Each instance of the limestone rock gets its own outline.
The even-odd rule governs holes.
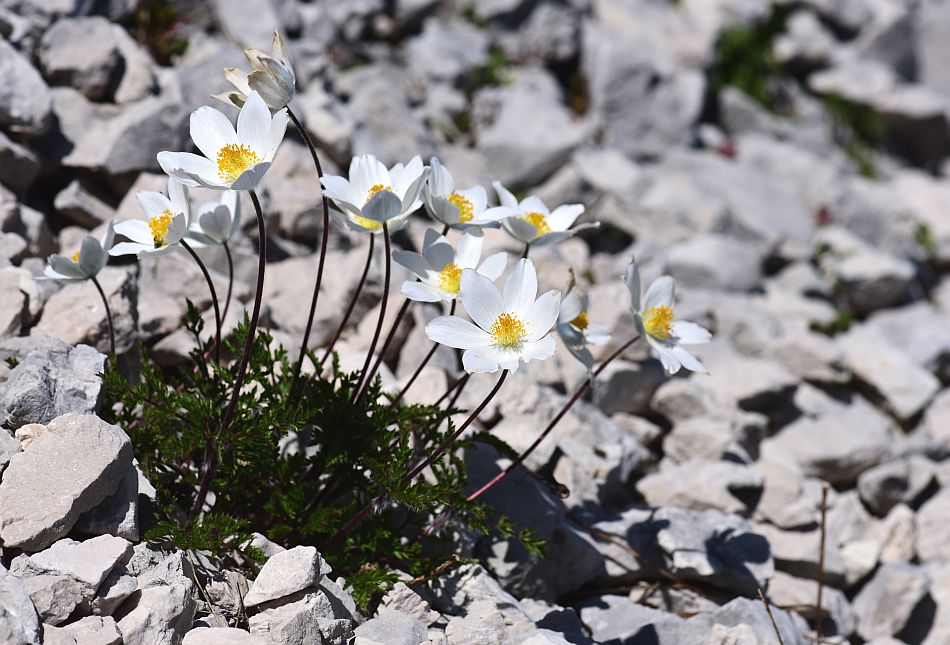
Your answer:
[[[314,547],[308,546],[299,546],[272,555],[264,565],[243,601],[244,605],[249,608],[290,595],[317,584],[326,575],[332,571]]]
[[[424,642],[427,638],[427,628],[426,624],[413,617],[391,609],[382,609],[377,616],[357,627],[354,632],[357,638],[356,642],[371,645],[375,643],[398,645],[413,645]]]
[[[266,640],[241,629],[227,627],[222,628],[196,627],[185,634],[181,645],[265,645]]]
[[[871,581],[859,592],[854,601],[854,609],[858,618],[857,633],[867,640],[878,637],[897,636],[905,627],[909,626],[915,609],[928,593],[929,580],[925,572],[913,565],[895,564],[885,564],[880,567]]]
[[[31,133],[41,132],[47,127],[50,118],[51,104],[50,91],[40,75],[22,54],[5,40],[0,42],[0,79],[4,79],[0,85],[0,123],[13,129]]]
[[[41,626],[36,610],[21,580],[4,569],[0,569],[0,641],[14,645],[39,645],[41,641]]]

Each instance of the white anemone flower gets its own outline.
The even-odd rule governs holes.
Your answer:
[[[56,254],[48,256],[48,265],[44,268],[43,278],[64,281],[84,281],[95,277],[106,266],[114,238],[114,222],[110,220],[106,230],[100,240],[91,235],[85,236],[81,242],[79,251],[68,257]]]
[[[404,224],[409,215],[422,205],[420,194],[428,175],[428,170],[417,155],[406,164],[399,163],[388,169],[374,155],[366,154],[352,158],[347,178],[339,176],[324,176],[322,180],[324,187],[324,194],[333,201],[336,207],[331,212],[336,222],[345,228],[360,232],[380,233],[384,221],[391,232]]]
[[[203,203],[198,209],[197,215],[191,223],[186,234],[187,240],[195,247],[200,247],[225,244],[235,235],[240,226],[241,219],[239,194],[235,191],[229,190],[223,192],[220,202]]]
[[[605,325],[590,321],[588,316],[589,302],[588,294],[577,289],[572,272],[567,292],[562,298],[556,329],[558,334],[571,354],[587,367],[589,373],[593,369],[593,357],[588,347],[607,343],[611,337]]]
[[[191,138],[202,154],[162,151],[156,156],[163,171],[190,186],[201,186],[214,189],[253,190],[270,167],[275,153],[284,136],[288,118],[286,110],[281,110],[272,115],[258,92],[252,91],[239,114],[236,129],[222,112],[208,106],[200,107],[192,113],[190,120]]]
[[[585,207],[581,204],[571,204],[559,206],[552,213],[541,199],[535,196],[530,196],[520,201],[498,181],[494,181],[493,186],[498,195],[502,206],[517,210],[515,215],[504,220],[503,225],[510,234],[523,243],[539,246],[559,242],[570,237],[582,230],[600,227],[598,222],[580,224],[572,227],[577,218],[584,213]]]
[[[462,233],[455,250],[444,236],[431,229],[426,229],[422,252],[399,251],[393,252],[393,260],[406,268],[419,278],[419,281],[405,281],[400,291],[411,300],[426,302],[453,301],[459,297],[461,277],[464,270],[473,269],[493,282],[504,272],[507,265],[507,253],[501,252],[492,255],[479,265],[484,240],[483,236],[467,233]]]
[[[624,278],[630,292],[633,318],[638,331],[657,354],[665,370],[670,374],[676,374],[681,366],[695,372],[708,373],[702,363],[681,345],[709,343],[711,335],[706,329],[695,323],[675,319],[673,310],[675,299],[675,281],[669,276],[662,276],[654,281],[646,291],[641,305],[641,289],[639,269],[636,260],[632,258]]]
[[[471,269],[462,272],[460,298],[474,324],[456,316],[443,316],[435,319],[426,326],[425,331],[430,339],[441,344],[464,350],[463,367],[468,373],[482,373],[495,372],[501,369],[516,371],[520,363],[550,358],[555,353],[556,344],[549,332],[557,320],[561,294],[554,289],[537,298],[537,276],[532,261],[522,258],[508,277],[502,295],[490,279]]]
[[[435,156],[430,159],[431,172],[427,183],[423,189],[423,197],[427,210],[434,219],[453,228],[462,230],[472,227],[497,227],[502,219],[520,214],[516,209],[504,206],[488,207],[487,194],[483,187],[477,186],[462,190],[456,190],[453,177]]]
[[[258,92],[268,107],[273,111],[280,110],[289,104],[295,93],[295,74],[279,32],[275,31],[272,44],[272,53],[268,54],[260,50],[252,48],[245,49],[244,54],[253,69],[249,72],[236,68],[225,68],[224,73],[227,80],[235,86],[236,90],[214,95],[215,98],[238,107],[243,107],[252,91]]]
[[[133,254],[140,258],[149,255],[161,255],[175,250],[185,235],[191,215],[191,209],[185,185],[171,176],[168,183],[169,196],[153,191],[138,191],[135,196],[148,220],[135,219],[122,221],[115,225],[115,232],[132,241],[117,243],[109,252],[112,256],[129,255]]]

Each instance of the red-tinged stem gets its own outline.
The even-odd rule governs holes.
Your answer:
[[[377,372],[395,337],[396,333],[412,302],[409,298],[406,298],[400,308],[378,354],[368,375],[365,379],[365,383],[370,383]]]
[[[389,231],[387,223],[382,223],[385,257],[384,280],[378,320],[371,343],[368,350],[357,386],[353,402],[358,402],[365,390],[369,389],[371,383],[369,369],[381,332],[387,307],[391,273],[391,249]]]
[[[343,318],[333,338],[327,347],[321,360],[322,363],[326,363],[342,333],[348,323],[366,281],[374,250],[375,235],[370,235],[370,238],[366,260],[362,274]]]

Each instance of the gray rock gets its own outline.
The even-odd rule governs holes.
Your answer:
[[[40,172],[40,161],[30,149],[11,140],[4,134],[0,132],[0,183],[16,191],[22,192],[29,188]]]
[[[299,546],[272,555],[264,565],[243,601],[244,605],[249,608],[293,594],[304,589],[315,585],[332,570],[313,546]]]
[[[503,616],[498,612],[494,603],[487,599],[473,602],[468,607],[465,615],[451,618],[446,626],[445,633],[449,643],[453,645],[477,645],[481,643],[499,643],[510,642],[510,635]],[[401,641],[407,643],[410,641]]]
[[[886,564],[881,566],[870,581],[862,589],[854,599],[854,610],[858,618],[857,633],[863,638],[868,640],[879,637],[897,636],[907,627],[911,626],[911,620],[915,609],[928,593],[929,579],[925,572],[919,567],[902,564]]]
[[[39,53],[39,59],[47,79],[51,84],[72,86],[94,101],[106,100],[122,72],[121,61],[116,42],[116,34],[125,32],[116,28],[110,21],[102,17],[83,17],[58,19],[49,30],[44,33]]]
[[[281,26],[277,10],[277,3],[267,0],[260,2],[253,0],[215,0],[211,3],[219,25],[229,38],[245,48],[256,48],[270,52],[269,44],[273,37],[274,32],[279,30]]]
[[[181,645],[266,645],[266,640],[241,629],[228,627],[220,628],[196,627],[185,634]]]
[[[916,551],[921,561],[942,560],[950,560],[950,529],[947,525],[946,519],[950,510],[950,489],[942,488],[937,494],[922,505],[916,515],[917,531]]]
[[[29,316],[27,295],[20,289],[21,275],[14,270],[0,270],[0,298],[4,303],[4,309],[0,314],[0,339],[19,335],[28,322]]]
[[[110,351],[109,339],[105,308],[95,286],[89,280],[66,285],[48,300],[39,322],[31,331],[31,335],[43,335],[55,337],[71,344],[89,344],[104,352]],[[115,333],[116,352],[121,355],[131,349],[137,339],[137,316],[138,284],[134,273],[120,267],[106,267],[99,274],[98,279],[109,301]]]
[[[657,388],[667,379],[661,366],[655,361],[639,363],[615,359],[599,376],[593,390],[593,399],[597,406],[607,415],[623,412],[634,414],[645,413],[649,408],[649,402]]]
[[[769,583],[768,594],[769,600],[779,606],[793,608],[810,624],[814,624],[815,613],[815,602],[817,585],[816,581],[793,577],[778,570]],[[826,585],[823,590],[822,610],[826,613],[822,621],[822,631],[825,636],[840,635],[844,636],[852,633],[856,624],[855,615],[847,598],[843,592],[833,587]]]
[[[75,525],[75,530],[86,535],[100,535],[109,534],[135,542],[139,540],[138,504],[140,471],[133,465],[124,475],[116,492],[107,498],[93,509],[82,514]]]
[[[0,87],[0,123],[14,130],[30,133],[42,132],[48,125],[50,119],[51,105],[50,91],[43,79],[26,58],[4,39],[0,43],[0,78],[4,79]]]
[[[132,546],[127,540],[117,537],[104,535],[81,542],[68,539],[60,540],[47,549],[29,557],[29,568],[40,571],[66,574],[82,583],[94,591],[103,583],[116,565],[126,563],[132,555]]]
[[[432,606],[446,615],[462,615],[467,613],[469,607],[480,601],[486,601],[494,605],[495,611],[503,617],[503,623],[517,632],[534,626],[534,621],[516,598],[502,588],[497,579],[488,573],[486,569],[477,564],[466,564],[447,572],[444,576],[433,581],[431,586]]]
[[[57,194],[53,204],[58,213],[78,225],[92,229],[115,217],[115,210],[101,199],[84,188],[78,179],[72,181],[69,185]]]
[[[534,63],[543,62],[562,63],[570,60],[579,54],[580,40],[581,9],[577,7],[551,4],[542,4],[534,6],[526,21],[516,31],[501,33],[500,46],[512,60]]]
[[[686,631],[685,620],[678,616],[636,604],[627,597],[605,595],[586,602],[580,608],[581,619],[589,628],[595,642],[612,644],[633,643],[649,635],[654,641],[664,645],[674,642],[671,637],[675,635],[679,636]]]
[[[258,606],[260,611],[249,618],[250,633],[262,637],[268,643],[294,645],[304,645],[315,642],[344,643],[352,634],[353,624],[352,617],[346,617],[339,606],[335,607],[329,596],[318,587],[310,587],[291,596]]]
[[[96,591],[96,594],[89,604],[92,613],[103,616],[111,616],[138,588],[138,583],[135,577],[130,575],[125,566],[117,565]]]
[[[70,643],[78,645],[123,645],[122,635],[118,630],[115,620],[110,617],[88,616],[70,624],[57,628],[52,628],[61,636],[73,639]],[[52,643],[46,630],[50,629],[49,625],[44,625],[44,643]]]
[[[797,469],[768,459],[763,459],[756,463],[757,470],[763,475],[764,487],[756,509],[756,518],[765,520],[782,529],[790,529],[803,528],[814,524],[817,518],[818,501],[810,498],[807,493],[806,482]]]
[[[727,236],[715,234],[705,234],[681,243],[669,249],[667,259],[667,271],[679,283],[688,287],[716,289],[735,291],[749,291],[759,286],[761,279],[762,265],[767,249],[760,244],[746,242]]]
[[[4,569],[0,569],[0,641],[14,645],[39,645],[41,641],[41,631],[40,622],[31,599],[21,580]]]
[[[408,42],[407,49],[407,57],[410,68],[415,72],[437,81],[445,81],[453,83],[461,79],[474,68],[484,64],[488,56],[488,36],[468,23],[462,21],[446,22],[434,17],[426,21],[422,33]]]
[[[754,508],[763,490],[763,477],[754,467],[726,461],[714,462],[699,460],[691,460],[663,468],[656,473],[643,478],[637,484],[637,489],[650,506],[670,506],[699,511],[711,509],[748,516]]]
[[[395,583],[381,600],[380,607],[385,608],[416,619],[428,626],[437,621],[440,617],[439,613],[433,610],[427,601],[402,581]]]
[[[868,319],[866,326],[873,328],[887,339],[889,345],[900,350],[913,360],[915,364],[933,373],[941,379],[947,376],[950,365],[950,333],[945,324],[946,313],[942,307],[936,307],[925,300],[894,309],[876,312]],[[915,333],[907,333],[908,329],[913,329]]]
[[[70,413],[52,420],[48,425],[49,430],[33,442],[28,450],[18,454],[11,460],[0,483],[0,534],[6,546],[31,551],[42,550],[69,532],[80,514],[93,508],[116,490],[124,474],[131,465],[132,449],[129,438],[120,428],[106,423],[94,415]],[[28,499],[23,496],[22,490],[32,490]]]
[[[899,460],[885,463],[866,471],[859,476],[857,483],[861,499],[870,510],[880,516],[886,515],[893,507],[900,503],[912,504],[934,482],[936,474],[935,465],[925,457],[911,456]]]
[[[117,623],[125,645],[174,645],[181,642],[185,633],[189,631],[193,622],[196,605],[193,583],[185,578],[181,578],[171,584],[147,587],[134,592],[116,614]]]
[[[357,627],[354,631],[358,643],[369,645],[373,643],[399,645],[416,645],[427,640],[427,625],[421,621],[409,615],[390,609],[382,609],[377,616]]]
[[[673,462],[682,462],[694,459],[717,461],[723,458],[747,460],[758,453],[758,447],[767,430],[768,420],[765,416],[757,413],[737,412],[733,415],[714,413],[708,416],[692,417],[675,423],[672,429],[664,438],[662,443],[664,457]]]

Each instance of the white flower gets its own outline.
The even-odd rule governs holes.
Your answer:
[[[455,348],[464,349],[463,366],[468,373],[494,372],[500,369],[515,371],[521,362],[550,358],[555,353],[556,344],[549,332],[557,319],[560,297],[559,292],[552,290],[537,298],[537,276],[532,261],[522,258],[509,276],[502,295],[490,279],[471,269],[462,272],[460,298],[468,314],[475,324],[454,316],[443,316],[435,319],[426,326],[425,331],[430,340]]]
[[[581,293],[576,287],[572,273],[570,284],[566,293],[562,298],[556,329],[558,334],[571,354],[587,367],[589,372],[593,366],[593,357],[587,345],[600,345],[609,341],[610,335],[606,326],[602,324],[591,322],[588,317],[589,299],[587,293]]]
[[[234,68],[225,68],[225,78],[235,86],[238,90],[215,95],[215,98],[242,108],[253,90],[259,93],[270,110],[276,111],[287,106],[295,94],[295,74],[279,33],[275,31],[270,55],[257,49],[245,49],[244,54],[253,69],[249,72]]]
[[[431,172],[428,183],[423,187],[423,198],[428,211],[432,217],[442,223],[461,230],[471,227],[496,227],[502,219],[520,214],[516,209],[503,206],[487,208],[487,193],[483,187],[477,186],[468,189],[455,191],[454,178],[435,156],[430,159]]]
[[[110,220],[101,240],[91,235],[85,236],[81,242],[79,251],[68,257],[61,255],[50,255],[43,274],[43,278],[65,281],[83,281],[94,277],[104,268],[108,261],[109,251],[114,239],[114,222]]]
[[[186,235],[187,240],[195,247],[225,244],[234,236],[240,225],[240,203],[238,191],[227,190],[223,192],[220,202],[213,202],[202,204],[198,210],[197,217],[191,222]]]
[[[530,196],[520,201],[499,182],[495,181],[493,185],[502,205],[516,210],[517,214],[504,220],[504,228],[514,237],[525,244],[542,245],[559,242],[585,229],[600,227],[598,223],[586,223],[571,227],[579,216],[583,214],[585,207],[580,204],[561,205],[552,212],[537,196]]]
[[[387,222],[389,230],[393,231],[404,223],[409,215],[422,205],[420,194],[429,172],[418,155],[405,165],[399,163],[388,169],[371,154],[353,157],[349,168],[348,179],[338,176],[324,176],[322,180],[324,187],[324,194],[332,200],[337,208],[330,212],[337,223],[346,228],[360,232],[381,233],[383,222]]]
[[[151,191],[138,191],[136,197],[148,220],[125,220],[115,225],[115,232],[132,241],[118,243],[109,251],[110,255],[117,256],[134,254],[139,257],[169,253],[177,247],[186,233],[191,210],[186,188],[180,181],[170,176],[168,184],[169,198],[162,193]]]
[[[665,370],[670,374],[678,372],[681,366],[695,372],[708,373],[702,363],[681,346],[685,344],[704,344],[710,341],[711,335],[706,329],[694,323],[674,319],[675,281],[669,276],[662,276],[654,281],[647,290],[643,298],[642,308],[640,296],[641,287],[639,270],[636,262],[633,258],[629,265],[624,279],[630,292],[633,317],[637,330],[656,352]]]
[[[203,106],[192,113],[190,120],[190,132],[192,140],[204,156],[182,152],[160,152],[157,156],[159,164],[166,173],[177,178],[189,186],[202,186],[215,189],[253,190],[264,176],[285,133],[288,118],[286,110],[281,110],[272,115],[259,94],[252,91],[240,112],[236,129],[222,112],[208,106]]]
[[[462,233],[455,250],[447,239],[432,229],[426,229],[422,253],[406,251],[397,251],[393,253],[393,260],[405,267],[418,277],[421,281],[404,281],[401,292],[412,300],[424,302],[452,301],[459,297],[462,272],[467,269],[476,269],[478,273],[495,282],[504,271],[507,264],[507,253],[501,252],[490,256],[478,267],[484,239],[481,235]]]

